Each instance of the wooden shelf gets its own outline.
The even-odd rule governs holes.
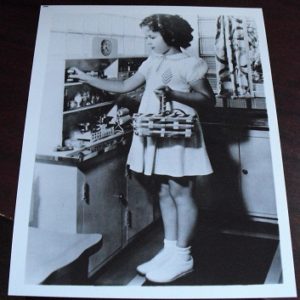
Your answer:
[[[88,110],[90,109],[94,109],[100,107],[102,107],[114,104],[114,101],[106,101],[108,102],[104,102],[96,104],[89,105],[84,107],[76,108],[71,110],[65,111],[63,113],[64,115],[68,114],[75,113]]]
[[[82,85],[84,83],[80,82],[67,82],[63,85],[67,87],[70,86]]]

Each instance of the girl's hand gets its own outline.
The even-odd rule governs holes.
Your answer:
[[[68,69],[67,74],[68,72],[68,78],[77,79],[81,81],[86,82],[91,79],[91,76],[88,75],[83,72],[77,68],[75,67],[71,67],[73,68]]]
[[[154,90],[154,92],[156,95],[156,96],[160,98],[160,97],[164,97],[165,101],[171,101],[174,97],[174,93],[173,93],[174,91],[168,86],[162,86],[158,87],[158,88]]]

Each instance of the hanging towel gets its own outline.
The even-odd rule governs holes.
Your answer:
[[[219,16],[217,20],[217,32],[215,42],[217,75],[218,91],[221,96],[231,96],[244,97],[251,96],[252,92],[251,72],[248,54],[249,50],[248,45],[247,31],[245,29],[245,21],[241,18],[230,16]]]

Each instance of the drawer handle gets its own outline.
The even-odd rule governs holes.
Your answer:
[[[82,199],[88,206],[90,203],[90,188],[88,183],[84,183],[83,188],[83,199]]]
[[[248,170],[244,169],[242,169],[242,173],[245,175],[247,175],[249,173]]]

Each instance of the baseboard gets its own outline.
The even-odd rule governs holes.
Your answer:
[[[213,229],[217,230],[223,233],[245,236],[263,238],[278,240],[279,234],[278,223],[277,219],[258,216],[252,216],[229,212],[223,212],[211,210],[205,210],[201,209],[199,212],[199,226],[206,226]]]

